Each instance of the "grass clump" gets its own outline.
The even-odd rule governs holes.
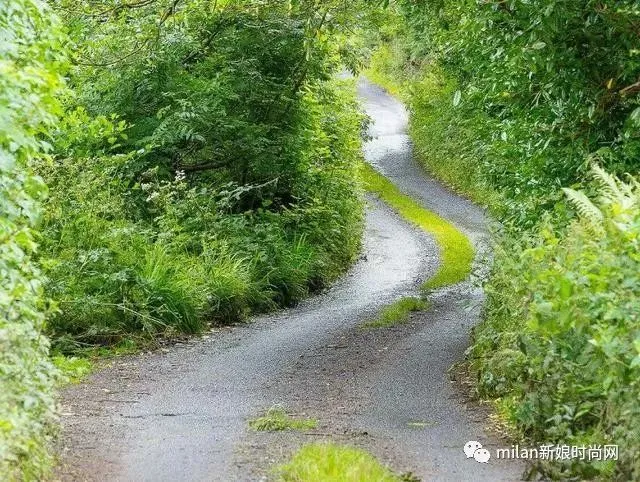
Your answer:
[[[389,327],[398,324],[405,323],[408,321],[410,313],[424,310],[429,307],[429,302],[417,297],[405,297],[385,307],[378,316],[377,318],[364,324],[364,328],[374,328]]]
[[[377,195],[403,217],[434,236],[440,247],[441,255],[441,264],[435,275],[423,284],[423,289],[427,290],[434,289],[463,281],[470,274],[474,257],[474,249],[469,239],[452,224],[435,213],[423,207],[410,197],[404,194],[389,180],[368,164],[363,164],[361,173],[367,190]]]
[[[317,443],[304,446],[297,452],[289,463],[278,467],[277,472],[280,481],[285,482],[397,482],[402,480],[368,453],[362,450],[346,446],[341,446],[331,443]]]
[[[288,415],[285,410],[279,407],[272,407],[264,416],[253,419],[249,421],[249,425],[253,430],[275,432],[273,431],[296,430],[302,431],[317,428],[317,420],[308,418],[304,419],[300,419],[294,418]]]

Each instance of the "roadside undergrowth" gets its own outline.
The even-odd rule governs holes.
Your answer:
[[[621,3],[604,1],[595,11],[591,2],[558,2],[539,0],[518,3],[517,9],[498,8],[491,2],[417,2],[397,0],[370,45],[380,47],[372,57],[368,76],[405,100],[410,114],[410,133],[417,159],[435,177],[478,202],[486,204],[502,227],[494,236],[492,271],[484,285],[485,298],[481,321],[473,330],[467,365],[475,394],[494,403],[497,423],[522,446],[589,447],[597,453],[603,445],[623,449],[608,457],[562,457],[535,463],[526,478],[552,480],[640,480],[640,412],[637,401],[640,393],[639,282],[640,197],[638,160],[640,119],[637,62],[629,54],[629,42],[637,41],[637,33],[628,27],[628,19],[639,15],[628,8],[623,15],[610,15]]]
[[[483,126],[487,120],[476,111],[463,111],[464,106],[451,104],[458,86],[454,80],[448,77],[443,70],[431,65],[407,65],[405,52],[399,44],[382,44],[371,57],[369,68],[363,73],[367,78],[404,102],[410,111],[409,132],[413,144],[415,157],[419,165],[431,175],[457,193],[488,209],[495,215],[499,215],[506,202],[497,190],[490,185],[480,172],[482,142],[480,138],[479,126]]]
[[[474,249],[470,241],[465,235],[449,222],[435,213],[423,207],[410,197],[404,194],[388,179],[368,164],[362,163],[361,174],[366,190],[377,195],[400,215],[423,230],[434,236],[440,248],[441,264],[435,275],[423,283],[422,290],[428,291],[461,282],[468,277],[471,271],[474,257]]]
[[[280,407],[271,407],[264,416],[258,417],[247,422],[251,428],[256,431],[267,431],[271,432],[289,430],[298,430],[302,431],[317,428],[317,420],[309,418],[295,418],[288,415],[284,409]]]
[[[67,356],[60,354],[50,357],[54,365],[61,373],[62,384],[73,384],[78,383],[81,381],[93,371],[94,367],[93,363],[89,359],[72,356]]]
[[[425,310],[429,307],[430,303],[423,299],[416,297],[404,297],[385,307],[376,318],[363,324],[362,328],[381,328],[393,326],[399,324],[406,323],[409,319],[410,313]]]

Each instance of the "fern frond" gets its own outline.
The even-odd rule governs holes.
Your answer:
[[[620,181],[612,175],[608,173],[602,168],[596,164],[593,164],[591,170],[593,176],[600,188],[600,192],[604,201],[608,203],[612,203],[623,204],[625,196],[620,189]]]
[[[582,219],[588,222],[591,227],[598,228],[602,227],[603,215],[600,209],[590,201],[588,197],[584,193],[568,188],[563,188],[563,191]]]
[[[629,196],[633,198],[636,205],[640,205],[640,183],[635,177],[630,174],[627,174],[627,180],[625,184],[628,188]]]

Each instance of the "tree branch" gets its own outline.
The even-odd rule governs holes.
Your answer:
[[[638,80],[638,81],[630,85],[619,90],[619,94],[624,96],[632,94],[638,92],[640,92],[640,80]]]

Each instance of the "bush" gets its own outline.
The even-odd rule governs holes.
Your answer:
[[[55,4],[63,10],[77,50],[69,81],[74,93],[65,98],[65,115],[53,136],[54,159],[37,167],[51,189],[44,221],[40,260],[46,275],[46,292],[60,307],[48,326],[56,348],[67,352],[98,344],[112,344],[131,337],[148,337],[199,332],[210,324],[242,321],[249,313],[296,304],[302,297],[334,280],[355,258],[360,242],[362,210],[356,170],[360,157],[360,115],[357,111],[353,86],[333,79],[341,57],[343,29],[352,23],[357,7],[330,16],[304,2],[262,8],[262,1],[216,2],[205,0],[176,4],[167,10],[160,1],[112,6],[97,3],[81,7],[63,0]]]
[[[632,47],[636,34],[632,26],[640,14],[634,1],[607,1],[596,6],[589,0],[559,3],[553,0],[498,2],[423,1],[397,2],[396,32],[382,36],[388,49],[373,64],[377,71],[399,74],[412,111],[412,124],[418,151],[429,168],[452,185],[485,201],[487,191],[500,193],[496,202],[491,202],[502,221],[523,230],[535,226],[541,213],[554,210],[561,222],[568,220],[559,188],[582,181],[589,169],[586,160],[595,157],[613,173],[636,172],[640,141],[637,133],[638,99],[638,57]],[[450,162],[461,168],[470,168],[462,177],[446,165]],[[383,67],[391,61],[397,68]],[[447,155],[447,164],[437,161]]]
[[[199,332],[211,323],[227,323],[243,320],[249,313],[295,304],[312,289],[320,289],[342,272],[358,253],[361,228],[361,204],[356,172],[360,160],[359,115],[355,107],[352,84],[320,83],[301,100],[305,113],[296,132],[298,164],[293,175],[289,206],[274,206],[274,201],[263,191],[259,207],[237,212],[245,197],[258,196],[262,186],[190,177],[178,172],[172,180],[165,179],[158,166],[137,173],[142,159],[149,153],[144,149],[119,154],[128,138],[128,124],[102,116],[92,117],[82,108],[70,111],[58,128],[55,159],[38,165],[51,190],[44,219],[40,260],[47,278],[47,293],[60,307],[47,326],[57,349],[67,352],[98,344],[113,344],[132,336],[152,336]]]
[[[631,185],[623,185],[598,171],[606,201],[598,210],[578,191],[567,191],[575,206],[566,201],[560,188],[569,186],[593,196],[599,191],[588,182],[589,167],[594,161],[613,174],[637,174],[640,149],[640,87],[638,83],[637,22],[640,15],[636,1],[628,0],[558,2],[554,0],[462,2],[445,0],[399,1],[393,7],[394,21],[378,36],[383,45],[371,62],[375,79],[393,87],[409,102],[412,133],[419,159],[429,171],[456,189],[489,206],[501,222],[483,322],[475,332],[472,356],[480,394],[500,398],[502,412],[509,415],[520,435],[535,443],[597,444],[618,443],[624,452],[619,463],[584,463],[575,461],[544,468],[553,478],[590,477],[625,480],[638,479],[638,414],[631,400],[637,399],[637,325],[637,195]],[[582,216],[582,222],[572,222],[576,209]]]
[[[62,61],[60,45],[61,37],[57,21],[41,3],[28,0],[11,0],[0,3],[0,30],[3,40],[0,46],[0,171],[0,314],[0,472],[4,480],[41,480],[47,473],[51,460],[48,450],[55,416],[55,407],[52,392],[56,371],[48,358],[48,342],[41,333],[45,320],[46,305],[42,297],[41,276],[32,259],[36,246],[33,229],[40,215],[40,202],[45,192],[42,180],[31,173],[31,162],[48,148],[41,136],[53,121],[57,105],[53,99],[61,84],[61,78],[53,72],[52,64]]]
[[[554,467],[557,476],[579,473],[585,477],[598,477],[610,480],[634,480],[640,477],[640,419],[637,404],[640,393],[640,262],[638,255],[640,235],[640,192],[636,186],[622,183],[597,168],[596,173],[600,185],[601,207],[596,207],[581,194],[568,191],[582,217],[561,233],[548,225],[534,238],[515,243],[497,257],[492,280],[489,285],[485,321],[475,332],[475,343],[470,352],[478,376],[480,393],[493,397],[507,397],[511,417],[525,436],[533,440],[574,445],[618,444],[620,448],[620,462],[566,462],[566,466]]]

